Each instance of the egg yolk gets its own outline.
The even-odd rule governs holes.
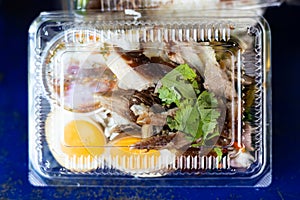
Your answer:
[[[64,135],[63,140],[61,144],[62,151],[70,157],[76,157],[78,161],[82,157],[87,157],[89,156],[94,157],[99,156],[104,153],[104,146],[106,142],[103,132],[101,130],[91,123],[83,120],[73,120],[67,124],[64,128]]]
[[[111,147],[110,154],[113,164],[116,164],[118,169],[119,168],[126,170],[149,170],[149,171],[157,169],[160,157],[160,152],[156,150],[136,149],[131,148],[131,146],[135,144],[141,140],[140,138],[132,137],[125,137],[113,142],[113,146]]]

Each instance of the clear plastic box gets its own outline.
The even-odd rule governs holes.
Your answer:
[[[270,32],[267,22],[253,8],[279,4],[279,1],[243,1],[243,5],[235,1],[215,1],[215,5],[199,1],[187,1],[186,7],[197,5],[194,9],[187,9],[180,6],[183,1],[119,1],[94,1],[99,3],[96,7],[91,6],[92,1],[73,1],[74,10],[68,11],[42,13],[32,24],[29,31],[29,180],[35,186],[121,186],[200,187],[223,186],[254,187],[267,187],[271,182],[271,109]],[[235,10],[229,9],[234,4]]]

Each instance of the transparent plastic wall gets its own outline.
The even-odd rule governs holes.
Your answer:
[[[29,179],[32,184],[42,186],[56,185],[63,186],[128,186],[197,187],[216,186],[265,187],[271,183],[271,111],[270,32],[267,22],[255,12],[248,10],[241,12],[234,10],[184,10],[178,11],[157,8],[116,12],[57,12],[43,13],[32,23],[29,32]],[[142,7],[148,3],[157,3],[157,1],[133,1]],[[102,1],[108,5],[109,1]]]

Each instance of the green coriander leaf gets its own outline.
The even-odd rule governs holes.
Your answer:
[[[191,81],[193,81],[196,76],[195,72],[190,68],[186,65],[180,65],[174,69],[164,76],[160,81],[163,87],[168,88],[171,92],[172,94],[176,94],[180,96],[179,100],[190,99],[198,98],[197,97]],[[173,101],[172,100],[171,98],[168,102],[169,102]],[[189,72],[185,72],[186,69]],[[160,89],[158,92],[161,93]],[[194,77],[192,80],[190,78]]]
[[[178,130],[179,125],[178,122],[171,117],[169,116],[168,115],[166,121],[168,125],[171,130]]]
[[[188,119],[185,120],[187,120],[185,129],[183,131],[190,134],[194,139],[195,140],[199,139],[201,136],[201,131],[199,134],[199,130],[202,128],[200,126],[201,122],[199,113],[196,107],[194,106],[191,111]]]
[[[190,117],[193,109],[191,105],[187,105],[184,109],[179,109],[176,113],[175,117],[174,118],[175,121],[178,122],[179,127],[178,125],[177,130],[179,130],[185,132],[186,132],[187,124],[188,120]]]
[[[208,109],[200,108],[199,107],[199,111],[202,121],[208,122],[215,121],[220,115],[219,111],[216,109],[206,108]]]
[[[165,104],[169,105],[173,103],[174,103],[178,106],[180,102],[181,96],[179,93],[174,90],[174,89],[163,86],[162,87],[158,89],[159,97]]]
[[[210,138],[211,140],[211,136],[208,137],[209,134],[216,133],[215,129],[217,128],[217,124],[218,124],[217,120],[220,116],[220,113],[217,108],[218,104],[217,100],[214,96],[214,94],[207,91],[203,91],[199,96],[197,100],[199,113],[200,113],[200,117],[203,124],[202,124],[201,128],[203,140],[202,139],[203,143]]]
[[[186,64],[184,64],[177,67],[167,74],[160,80],[162,87],[158,89],[159,97],[166,105],[169,105],[175,103],[178,108],[174,117],[167,117],[167,124],[170,129],[180,131],[186,134],[186,138],[192,142],[202,138],[200,145],[205,144],[205,140],[210,139],[218,135],[217,126],[220,113],[218,110],[218,101],[212,92],[205,91],[200,94],[200,90],[197,80],[196,82],[197,75],[195,71]]]
[[[216,131],[212,133],[207,135],[206,138],[206,140],[209,140],[215,137],[220,135],[218,130],[219,129],[215,130]]]
[[[199,96],[198,99],[199,107],[210,108],[214,108],[218,106],[218,102],[216,98],[215,99],[214,94],[207,91],[203,91]]]
[[[218,162],[220,162],[222,158],[223,154],[222,149],[219,147],[214,147],[214,151],[216,152],[218,158]]]
[[[192,144],[191,146],[196,148],[202,146],[202,144],[200,143],[194,143],[196,144]]]
[[[167,117],[167,123],[170,128],[173,129],[181,131],[185,133],[189,139],[189,140],[193,141],[198,138],[199,138],[197,135],[200,123],[200,116],[198,110],[194,105],[193,101],[187,100],[181,103],[181,108],[177,111],[173,120],[169,118],[169,120]]]
[[[194,70],[190,68],[187,64],[182,64],[175,68],[175,70],[181,74],[183,76],[185,80],[194,81],[197,76],[197,75]]]
[[[197,81],[195,79],[193,82],[192,80],[192,85],[194,89],[196,94],[198,95],[200,92],[199,86]]]
[[[211,133],[213,132],[216,127],[216,123],[217,125],[216,121],[212,121],[214,122],[207,122],[203,124],[202,129],[203,133],[205,133],[205,137],[206,136]]]

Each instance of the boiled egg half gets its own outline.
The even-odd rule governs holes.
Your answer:
[[[101,162],[104,151],[105,150],[106,140],[102,127],[94,121],[88,116],[70,112],[63,109],[56,109],[48,115],[45,128],[46,139],[48,143],[50,151],[59,164],[64,167],[72,171],[83,172],[89,171],[97,168]]]
[[[106,156],[106,160],[112,167],[133,175],[140,177],[146,177],[161,176],[164,170],[168,168],[168,165],[175,162],[175,154],[166,149],[162,150],[158,150],[152,149],[151,150],[145,149],[135,149],[131,147],[142,139],[138,137],[128,136],[122,138],[111,141],[108,145],[108,155]]]

